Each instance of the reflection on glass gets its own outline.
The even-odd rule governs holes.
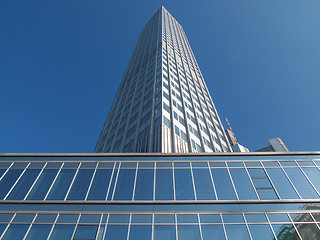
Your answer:
[[[213,168],[211,169],[214,181],[215,187],[216,187],[217,195],[219,200],[235,200],[237,199],[231,182],[227,169],[219,169]]]
[[[221,223],[221,218],[219,214],[200,214],[200,222],[203,223]]]
[[[228,240],[250,240],[250,237],[248,232],[246,226],[241,224],[242,225],[225,225],[226,232]]]
[[[195,199],[194,195],[193,182],[192,184],[191,170],[189,169],[176,169],[174,170],[175,176],[175,186],[176,200],[193,200]]]
[[[28,233],[27,238],[26,236],[25,240],[40,240],[47,239],[47,238],[52,227],[52,225],[46,225],[40,224],[42,225],[37,224],[33,224],[31,228]]]
[[[27,198],[27,200],[43,200],[47,193],[58,171],[58,169],[44,169],[37,181],[37,183],[33,186],[32,190],[29,194]]]
[[[70,239],[71,239],[75,226],[76,225],[55,225],[53,230],[51,234],[49,239],[52,240]]]
[[[97,232],[98,226],[99,225],[78,225],[74,238],[74,240],[94,240]]]
[[[299,199],[298,195],[297,194],[293,188],[289,181],[282,170],[283,169],[277,168],[267,168],[267,171],[278,193],[282,199]]]
[[[263,214],[245,214],[246,221],[249,223],[267,223],[267,220],[265,215]]]
[[[120,240],[127,239],[128,225],[108,225],[107,228],[106,232],[105,239],[112,240]]]
[[[284,223],[287,222],[291,222],[287,214],[285,213],[269,213],[267,214],[270,221],[271,222],[280,222]]]
[[[120,171],[117,182],[115,194],[113,200],[132,200],[133,188],[134,181],[136,169],[120,169]]]
[[[198,225],[178,225],[178,239],[183,240],[201,240],[201,238],[200,234],[199,227]]]
[[[193,169],[193,173],[195,184],[196,193],[197,197],[197,200],[214,200],[216,199],[215,196],[211,178],[210,174],[209,169]]]
[[[226,239],[224,233],[222,225],[201,225],[202,234],[203,240],[213,240],[211,239],[218,240],[224,240]]]
[[[269,225],[263,224],[257,225],[259,224],[248,224],[251,235],[253,239],[254,240],[270,240],[275,239],[272,231]]]
[[[64,200],[66,194],[72,181],[74,175],[76,171],[76,169],[62,169],[53,186],[50,191],[49,196],[48,194],[47,200]]]
[[[131,225],[130,230],[129,240],[136,240],[151,239],[152,233],[152,226],[150,225]]]
[[[258,199],[255,192],[246,170],[242,168],[236,169],[231,168],[230,171],[233,181],[235,185],[238,196],[240,200],[257,199]]]
[[[178,225],[180,223],[198,223],[198,216],[195,214],[177,214],[177,221]]]
[[[97,170],[94,177],[87,200],[105,200],[109,184],[112,171],[112,169],[97,169]]]
[[[309,179],[318,191],[319,193],[320,191],[320,173],[319,169],[315,168],[308,168],[304,167],[306,168],[302,168],[305,173]]]
[[[100,226],[97,236],[96,240],[102,240],[104,235],[104,230],[105,232],[106,225],[100,225]]]
[[[319,239],[320,235],[320,231],[316,224],[314,223],[311,223],[307,224],[295,224],[296,227],[302,238],[303,239]]]
[[[29,224],[10,224],[9,228],[7,229],[5,233],[1,239],[4,240],[13,240],[11,239],[18,240],[22,240],[29,227]]]
[[[176,238],[176,232],[175,225],[155,225],[154,228],[154,240],[175,240]]]
[[[7,225],[8,224],[0,224],[0,236],[1,236]]]
[[[154,170],[152,169],[138,169],[136,184],[134,200],[153,200],[153,195],[154,175]]]
[[[87,191],[91,181],[94,170],[95,169],[80,169],[78,172],[76,177],[73,183],[70,191],[68,195],[67,200],[84,200],[86,196]]]
[[[272,224],[272,227],[278,239],[285,239],[296,240],[300,240],[300,239],[293,225],[289,224]]]
[[[7,200],[23,200],[25,196],[34,182],[38,175],[40,171],[40,169],[29,169],[24,172],[24,173],[7,198]]]
[[[158,200],[173,200],[173,181],[172,170],[170,169],[157,169],[156,174],[156,184],[155,199]]]
[[[242,214],[222,214],[222,216],[224,223],[244,223],[244,219]]]

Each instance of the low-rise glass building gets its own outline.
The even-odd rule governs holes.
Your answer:
[[[267,239],[320,239],[320,152],[288,153],[263,153],[161,154],[107,154],[103,153],[81,154],[0,154],[0,239],[7,239],[127,239],[131,240],[153,239],[180,240],[197,239],[201,240],[214,239]]]

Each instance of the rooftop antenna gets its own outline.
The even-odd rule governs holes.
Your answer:
[[[238,141],[233,131],[227,118],[226,117],[226,121],[228,125],[231,132],[232,132],[233,136],[237,143],[238,143]]]

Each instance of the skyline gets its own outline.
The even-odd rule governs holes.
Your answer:
[[[320,62],[319,31],[315,28],[319,19],[314,6],[292,3],[285,15],[281,13],[287,6],[283,3],[277,3],[278,10],[270,3],[252,3],[251,8],[246,9],[245,4],[228,6],[224,3],[209,3],[201,1],[197,7],[187,3],[183,8],[179,8],[177,3],[144,3],[144,8],[138,8],[139,14],[130,12],[132,5],[122,8],[116,3],[108,3],[100,2],[89,4],[80,1],[77,6],[59,2],[52,4],[41,3],[16,6],[9,2],[0,4],[0,31],[5,34],[1,41],[0,76],[2,88],[0,109],[3,115],[0,121],[0,152],[92,152],[121,80],[138,36],[142,27],[158,8],[162,5],[180,22],[188,37],[191,46],[223,124],[226,129],[225,116],[229,120],[239,142],[253,151],[266,146],[268,139],[280,136],[290,151],[317,151],[320,115],[317,106],[320,70],[316,66]],[[137,2],[137,7],[141,6],[143,2]],[[126,21],[134,17],[134,21]],[[270,17],[269,12],[275,13]]]

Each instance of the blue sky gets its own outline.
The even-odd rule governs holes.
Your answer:
[[[0,152],[92,152],[94,148],[120,82],[142,27],[160,6],[164,5],[183,27],[187,36],[222,121],[226,128],[225,117],[227,117],[240,143],[253,151],[266,145],[269,138],[280,137],[291,151],[313,151],[320,150],[320,113],[319,109],[320,71],[320,1],[273,0],[267,1],[242,0],[156,1],[109,1],[105,0],[85,1],[2,0],[0,7]]]

